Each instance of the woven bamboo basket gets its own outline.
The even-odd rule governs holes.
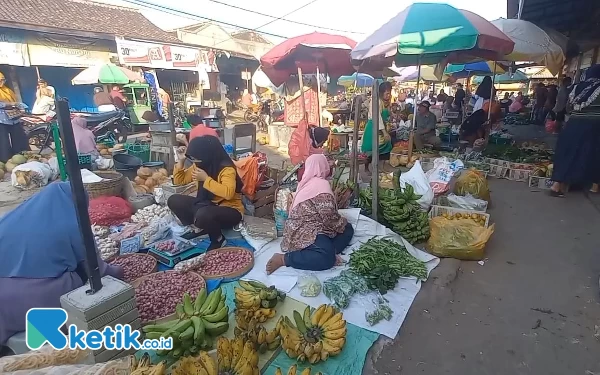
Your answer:
[[[222,248],[209,251],[212,252],[221,252],[244,251],[248,252],[252,256],[252,260],[247,266],[243,268],[228,274],[206,274],[199,270],[198,271],[201,276],[206,280],[217,279],[223,279],[223,282],[229,282],[234,281],[242,277],[248,273],[252,269],[254,265],[254,256],[253,252],[245,248],[241,247],[224,247]]]
[[[121,196],[122,188],[123,176],[121,173],[114,171],[96,171],[95,174],[104,179],[104,180],[98,182],[88,183],[84,183],[84,186],[87,192],[90,199],[96,198],[102,196]]]
[[[138,279],[149,275],[153,273],[157,272],[158,267],[158,263],[156,259],[150,255],[142,253],[133,253],[129,254],[117,255],[110,258],[106,261],[106,263],[111,264],[118,258],[135,257],[146,257],[153,260],[153,262],[154,266],[153,266],[152,270],[145,275],[139,277]],[[130,283],[134,283],[137,279],[133,280],[126,280],[126,282]]]

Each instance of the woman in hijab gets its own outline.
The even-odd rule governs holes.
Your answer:
[[[85,248],[80,232],[70,184],[66,182],[56,182],[49,185],[0,219],[0,289],[0,346],[5,345],[8,339],[15,334],[25,330],[25,315],[30,308],[60,308],[60,296],[82,286],[87,280],[85,260]],[[108,265],[98,257],[98,263],[101,276],[109,275],[121,279],[123,275],[122,267]],[[35,235],[31,234],[34,227]]]
[[[485,102],[490,100],[495,97],[495,88],[493,93],[492,91],[493,87],[493,83],[491,77],[485,76],[481,83],[478,87],[475,94],[474,99],[475,99],[475,103],[473,107],[473,112],[483,108]]]
[[[380,112],[379,121],[379,145],[378,149],[380,161],[389,160],[392,148],[391,137],[386,128],[386,124],[389,120],[391,115],[390,110],[391,90],[392,86],[391,83],[386,81],[379,85],[379,108]],[[372,154],[372,135],[373,117],[371,104],[369,104],[369,119],[365,126],[362,141],[361,151],[369,155]],[[369,163],[372,158],[370,155]]]
[[[99,153],[96,147],[96,140],[95,136],[92,131],[87,128],[87,121],[84,117],[76,116],[71,120],[76,147],[79,154],[89,154],[97,157]]]
[[[570,185],[577,184],[577,185],[592,184],[592,193],[598,188],[597,184],[600,180],[600,63],[587,69],[583,80],[572,88],[569,97],[569,105],[573,110],[558,138],[554,159],[552,179],[554,183],[549,193],[555,197],[563,197]]]
[[[243,184],[237,173],[234,163],[225,151],[218,138],[211,136],[201,136],[191,140],[187,149],[183,148],[178,149],[178,156],[179,160],[174,169],[173,176],[173,184],[180,185],[198,182],[197,197],[176,194],[171,196],[166,204],[185,226],[192,225],[208,234],[211,242],[208,250],[216,249],[225,245],[225,239],[222,233],[222,229],[231,229],[242,221],[244,209],[241,196]],[[186,169],[184,163],[186,159],[194,164]]]
[[[288,154],[293,165],[297,165],[306,161],[310,155],[323,153],[322,147],[328,139],[331,131],[328,128],[322,127],[309,126],[308,122],[305,118],[300,121],[298,126],[292,133],[288,146]],[[304,166],[298,170],[298,180],[301,181],[304,171]]]
[[[19,119],[24,112],[21,103],[17,103],[17,99],[15,93],[6,84],[6,80],[3,74],[0,72],[0,161],[5,162],[16,154],[30,149],[28,139]]]
[[[320,271],[332,268],[336,263],[343,250],[349,245],[354,233],[353,227],[338,212],[334,195],[329,182],[326,178],[330,175],[330,167],[328,161],[324,155],[314,154],[306,160],[304,177],[298,185],[297,191],[294,197],[288,218],[285,224],[281,247],[285,254],[276,254],[267,262],[266,271],[268,275],[283,266],[304,270]]]

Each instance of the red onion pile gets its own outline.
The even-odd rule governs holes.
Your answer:
[[[155,271],[156,264],[156,260],[150,256],[143,254],[129,254],[131,255],[121,256],[116,258],[109,263],[123,267],[124,277],[124,281],[131,282],[141,277],[149,274]]]
[[[132,209],[129,202],[119,197],[111,196],[102,196],[90,200],[88,211],[91,223],[94,224],[104,226],[119,225],[130,220]]]
[[[172,272],[161,272],[149,275],[136,287],[136,296],[137,306],[142,323],[144,323],[162,318],[175,312],[176,304],[182,301],[184,293],[189,292],[193,300],[201,288],[205,287],[205,282],[199,275],[192,273]]]
[[[198,270],[200,274],[206,277],[212,277],[228,275],[240,271],[252,263],[253,259],[252,253],[248,250],[240,248],[238,249],[233,249],[223,248],[221,249],[213,250],[206,253],[202,261],[202,264]]]

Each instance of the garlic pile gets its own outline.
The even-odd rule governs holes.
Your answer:
[[[202,264],[205,254],[201,254],[201,255],[195,257],[187,260],[182,261],[178,263],[174,266],[174,270],[177,271],[186,272],[192,270],[192,271],[198,269]]]
[[[167,206],[163,207],[156,204],[151,205],[143,208],[139,210],[131,217],[131,221],[135,223],[141,222],[150,223],[155,219],[164,217],[170,213],[170,210]]]
[[[98,249],[100,252],[100,256],[104,261],[116,255],[118,255],[119,251],[119,247],[117,243],[109,238],[108,237],[103,239],[96,236],[96,241]]]
[[[92,230],[92,231],[95,237],[104,238],[105,238],[109,235],[110,231],[108,227],[107,227],[94,224],[91,226]]]

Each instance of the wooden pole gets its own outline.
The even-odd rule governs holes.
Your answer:
[[[497,64],[495,60],[494,62],[493,74],[492,79],[492,85],[490,95],[490,101],[488,107],[488,122],[490,121],[491,117],[492,107],[492,103],[494,98],[494,94],[495,86],[494,88],[495,83],[496,73]]]
[[[308,115],[306,110],[306,106],[303,81],[302,72],[302,71],[299,65],[297,68],[299,84],[300,88],[301,98],[301,106],[303,114],[303,119],[304,117],[308,123]]]
[[[413,115],[413,119],[411,122],[411,129],[409,134],[408,153],[408,161],[410,162],[412,156],[414,144],[414,136],[416,122],[417,110],[418,104],[417,106],[417,101],[415,98],[414,102]],[[417,86],[417,90],[419,90],[419,84],[421,73],[421,68],[420,59],[419,57],[418,65]]]
[[[379,147],[379,120],[380,116],[379,99],[379,85],[377,80],[374,80],[371,97],[373,102],[371,103],[372,109],[372,163],[371,161],[372,175],[371,183],[372,189],[372,217],[376,222],[378,219],[378,175],[379,173],[378,169],[379,155],[378,151]]]
[[[320,96],[321,92],[320,83],[320,73],[318,63],[317,61],[316,73],[317,79],[317,103],[319,116],[318,117],[318,124],[320,128],[322,125],[321,107],[320,102]]]

